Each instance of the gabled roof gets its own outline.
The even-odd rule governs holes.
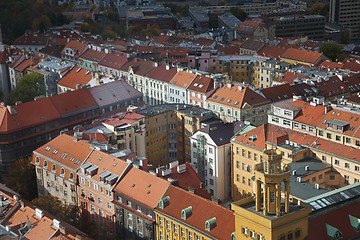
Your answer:
[[[107,55],[105,52],[100,52],[92,49],[88,49],[83,53],[81,54],[79,58],[98,63]]]
[[[197,76],[196,74],[184,71],[179,71],[181,72],[177,72],[173,78],[171,79],[169,83],[175,86],[180,87],[186,89],[196,77]]]
[[[251,130],[245,133],[240,134],[236,136],[233,140],[233,142],[241,143],[242,145],[246,145],[257,149],[260,151],[264,150],[266,146],[266,127],[268,126],[263,124],[254,129]]]
[[[190,84],[187,89],[191,91],[202,93],[204,94],[214,90],[214,81],[212,78],[201,75],[197,75],[193,81]]]
[[[252,33],[263,24],[261,19],[246,19],[246,20],[239,24],[237,28],[236,27],[236,31],[240,32],[251,33]]]
[[[305,75],[299,74],[295,72],[291,71],[287,71],[284,73],[285,74],[274,79],[274,81],[287,83],[292,84],[296,83],[295,82],[295,79],[301,79],[305,78]]]
[[[89,143],[82,141],[76,141],[73,137],[66,134],[62,134],[35,150],[34,153],[41,156],[39,166],[44,166],[45,157],[50,160],[54,163],[58,163],[59,165],[66,166],[64,178],[69,178],[70,171],[75,173],[76,171],[87,158],[87,156],[94,150]],[[52,164],[51,165],[48,160],[47,168],[50,172]],[[56,170],[58,177],[60,174],[60,169],[58,166]],[[32,159],[32,163],[36,165],[35,163],[35,159]]]
[[[251,106],[257,106],[266,104],[271,103],[259,94],[252,90],[248,87],[244,87],[239,85],[230,85],[228,84],[218,89],[208,98],[208,101],[216,102],[225,105],[241,109],[247,104]]]
[[[110,105],[117,102],[128,101],[128,104],[131,104],[130,100],[138,98],[142,99],[142,93],[135,89],[127,83],[126,82],[121,80],[116,80],[118,81],[115,81],[104,84],[91,88],[88,89],[88,90],[99,107]]]
[[[342,78],[343,83],[347,85],[347,86],[353,94],[360,91],[360,73],[350,76],[346,76]]]
[[[174,77],[177,72],[177,68],[166,66],[168,65],[163,64],[156,67],[154,68],[148,72],[146,76],[149,78],[157,80],[164,82],[169,83],[172,78]]]
[[[278,85],[271,87],[265,88],[259,91],[264,95],[264,97],[272,102],[275,102],[284,100],[292,98],[297,92],[290,86],[291,85],[287,83],[285,84]]]
[[[107,54],[99,63],[99,65],[118,70],[127,62],[127,57],[126,53],[115,51],[114,52]]]
[[[86,49],[87,48],[87,44],[74,40],[70,40],[65,46],[63,51],[61,53],[62,55],[65,54],[65,49],[68,48],[73,50],[74,52],[75,50],[75,57],[79,57],[79,55],[83,53]]]
[[[67,73],[64,77],[59,80],[57,84],[64,87],[69,88],[74,90],[77,89],[77,86],[83,86],[89,83],[92,78],[92,72],[85,68],[83,68],[79,66],[74,66],[71,70],[67,72]]]
[[[190,225],[205,235],[210,236],[216,239],[230,239],[232,234],[235,230],[235,219],[232,211],[221,206],[213,202],[171,185],[165,193],[164,198],[169,196],[169,201],[164,208],[156,207],[157,211],[162,213],[175,219],[183,224]],[[205,222],[213,218],[216,218],[216,225],[209,231],[205,230]],[[182,210],[191,206],[191,214],[185,219],[182,218]]]
[[[170,182],[139,169],[133,167],[124,177],[115,188],[115,191],[125,195],[135,200],[140,203],[144,204],[150,208],[155,208],[162,197],[170,185]]]
[[[265,45],[265,43],[261,41],[252,40],[248,39],[250,40],[247,40],[243,43],[240,45],[241,50],[242,49],[251,50],[257,52],[261,50]]]
[[[303,62],[304,62],[312,64],[316,64],[323,56],[323,55],[324,54],[315,52],[304,50],[302,50],[294,48],[288,48],[280,57]]]

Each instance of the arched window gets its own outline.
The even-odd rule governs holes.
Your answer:
[[[71,180],[75,179],[74,178],[74,174],[72,173],[70,173],[69,178]]]
[[[40,162],[40,160],[39,156],[36,156],[35,164],[36,162],[37,166]]]
[[[52,166],[52,171],[56,171],[56,165],[54,163]]]
[[[46,160],[44,162],[44,167],[47,167],[48,164]]]
[[[64,175],[65,171],[64,168],[61,168],[60,175]]]

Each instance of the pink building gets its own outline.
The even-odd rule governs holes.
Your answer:
[[[218,51],[216,50],[190,50],[188,53],[188,67],[194,69],[195,69],[206,72],[214,72],[215,70],[218,55]]]

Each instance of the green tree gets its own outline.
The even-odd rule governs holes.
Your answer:
[[[114,39],[118,37],[117,33],[113,31],[110,29],[106,29],[101,35],[103,39]]]
[[[22,158],[13,163],[9,169],[8,175],[4,177],[4,181],[7,186],[20,194],[21,196],[30,201],[37,197],[37,187],[35,170],[34,166],[30,162],[30,158]]]
[[[318,2],[315,2],[315,3],[311,5],[310,12],[312,14],[318,14],[323,16],[328,17],[329,13],[329,4],[322,3]]]
[[[37,31],[41,32],[45,32],[50,26],[51,28],[51,22],[49,17],[45,15],[43,15],[33,20],[32,26],[32,30],[36,32]]]
[[[342,49],[343,50],[342,46],[340,44],[334,43],[328,42],[330,43],[326,43],[321,46],[319,51],[321,52],[327,57],[333,61],[338,61],[343,60],[344,56],[343,53]]]
[[[232,14],[240,20],[243,21],[247,18],[247,13],[238,7],[231,7],[230,9],[230,13]]]
[[[43,95],[46,93],[45,88],[44,80],[42,75],[35,73],[30,73],[20,78],[17,87],[12,91],[11,91],[7,99],[7,104],[12,105],[13,105],[18,101],[27,102],[33,100],[35,97]]]

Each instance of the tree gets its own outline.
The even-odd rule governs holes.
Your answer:
[[[7,100],[7,104],[12,105],[13,105],[18,101],[27,102],[32,100],[36,97],[38,96],[45,95],[46,93],[44,81],[43,76],[37,73],[30,73],[26,75],[25,75],[19,79],[19,81],[17,87],[12,91],[10,93]]]
[[[230,13],[232,14],[240,20],[243,21],[247,18],[247,13],[241,9],[237,7],[231,7],[230,9]]]
[[[111,29],[107,29],[101,34],[103,35],[101,35],[103,39],[114,39],[118,37],[117,33],[113,32]]]
[[[22,158],[13,163],[9,169],[8,175],[4,177],[4,181],[7,186],[20,194],[21,196],[30,201],[37,197],[37,187],[35,170],[34,166],[30,162],[30,158]]]
[[[321,52],[327,57],[333,61],[339,61],[343,59],[344,58],[343,54],[342,47],[340,44],[334,43],[328,42],[330,43],[326,43],[321,46],[319,51]]]
[[[32,30],[35,32],[37,31],[41,32],[45,32],[50,26],[51,28],[51,22],[49,17],[45,15],[43,15],[33,20],[32,26]]]
[[[329,11],[329,4],[321,3],[319,2],[315,2],[315,3],[311,5],[311,14],[318,14],[323,16],[328,17]]]

